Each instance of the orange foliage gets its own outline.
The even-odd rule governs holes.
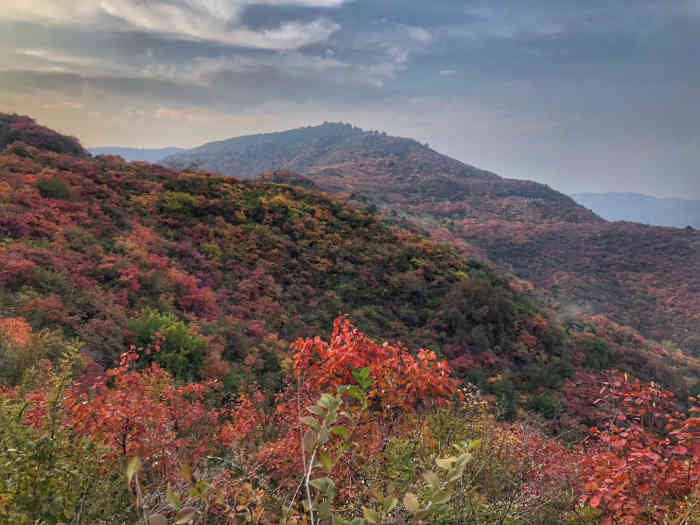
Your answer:
[[[439,361],[432,351],[421,349],[415,357],[399,342],[395,347],[387,343],[379,344],[365,336],[346,319],[339,318],[334,321],[334,328],[330,343],[326,343],[318,338],[298,340],[292,345],[295,377],[303,380],[310,395],[336,391],[339,386],[356,384],[351,371],[367,367],[374,381],[369,396],[373,403],[382,409],[385,418],[390,413],[414,412],[419,406],[433,400],[442,403],[455,395],[457,384],[450,376],[450,369],[445,361]]]
[[[361,480],[355,479],[360,464],[377,455],[392,435],[406,429],[408,415],[432,404],[447,404],[458,393],[456,381],[451,377],[447,362],[439,361],[433,352],[421,349],[415,357],[402,345],[379,344],[365,336],[344,318],[336,318],[331,339],[328,343],[318,338],[297,340],[293,345],[293,373],[298,382],[290,385],[279,395],[275,415],[275,426],[281,430],[281,439],[262,445],[258,458],[281,484],[292,486],[303,468],[299,418],[306,415],[305,407],[311,405],[323,393],[337,393],[340,386],[359,384],[352,371],[368,369],[372,382],[368,390],[365,409],[346,393],[344,397],[346,411],[339,421],[348,427],[358,446],[334,467],[333,476],[343,480],[342,491],[347,498],[363,489]],[[331,441],[330,446],[339,446],[338,441]]]
[[[8,318],[0,319],[0,334],[6,338],[12,343],[19,346],[23,346],[30,343],[32,334],[31,327],[24,318],[19,317],[15,318]]]

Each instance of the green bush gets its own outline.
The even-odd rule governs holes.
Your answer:
[[[51,177],[42,177],[36,182],[36,186],[42,197],[68,201],[74,201],[76,197],[72,189],[62,178],[55,176]]]
[[[527,408],[533,411],[541,414],[546,418],[551,419],[560,414],[562,409],[560,401],[552,397],[549,394],[543,393],[531,398],[527,405]]]
[[[129,328],[133,335],[136,346],[143,348],[149,348],[154,343],[156,334],[160,334],[164,339],[160,346],[160,351],[151,353],[150,356],[143,356],[148,361],[154,359],[158,364],[178,378],[189,381],[199,377],[199,371],[205,356],[207,345],[207,340],[194,332],[185,322],[181,321],[172,313],[163,313],[150,309],[145,309],[139,317],[130,321]]]
[[[189,193],[168,191],[164,193],[161,199],[160,206],[161,210],[168,214],[175,215],[191,216],[196,214],[199,207],[199,202],[197,198]]]
[[[585,346],[585,365],[586,367],[598,370],[607,369],[613,366],[615,361],[614,354],[607,344],[602,339],[597,339]]]
[[[42,330],[41,332],[31,334],[30,341],[26,344],[17,344],[0,335],[0,385],[4,384],[14,386],[23,383],[26,375],[44,359],[54,363],[67,351],[71,351],[80,347],[79,342],[70,342],[65,340],[60,330]]]
[[[104,454],[99,444],[74,434],[71,428],[63,424],[63,393],[70,382],[78,353],[73,350],[62,363],[57,374],[38,373],[29,383],[49,383],[46,401],[47,414],[41,419],[34,418],[32,426],[26,420],[32,412],[21,388],[16,397],[0,395],[0,464],[2,471],[0,478],[0,522],[22,525],[69,523],[79,525],[122,523],[134,523],[136,518],[131,511],[130,497],[118,465],[113,470],[96,460]]]
[[[571,363],[566,360],[554,358],[551,362],[545,365],[541,364],[531,364],[526,367],[524,372],[528,385],[530,391],[543,387],[548,389],[559,390],[563,387],[565,380],[573,374],[573,367]]]

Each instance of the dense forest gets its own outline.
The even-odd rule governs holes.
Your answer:
[[[609,317],[581,312],[567,314],[530,284],[452,245],[422,235],[416,228],[354,196],[344,200],[321,193],[325,178],[279,170],[252,181],[190,168],[181,171],[107,155],[92,157],[74,140],[42,127],[27,117],[3,114],[0,118],[0,410],[0,514],[7,523],[140,523],[153,525],[199,523],[324,523],[342,524],[419,523],[538,524],[697,523],[700,518],[700,406],[700,362],[671,345],[662,344]],[[569,223],[590,229],[606,223],[543,186],[501,179],[485,172],[473,175],[494,191],[533,193],[526,212],[540,217],[565,213]],[[448,176],[445,189],[432,178],[431,196],[452,192]],[[365,135],[350,127],[347,141]],[[653,242],[641,233],[629,243]],[[672,310],[676,318],[694,314],[689,310]]]
[[[618,323],[634,327],[644,335],[681,348],[690,355],[699,355],[700,261],[700,236],[696,230],[640,226],[632,223],[608,223],[564,194],[536,182],[503,178],[451,159],[413,140],[363,131],[348,125],[328,123],[321,126],[239,138],[207,144],[166,159],[164,163],[180,167],[192,165],[230,175],[248,177],[266,170],[281,168],[297,171],[315,183],[315,187],[357,205],[378,210],[387,219],[428,234],[435,240],[456,246],[463,254],[496,264],[533,284],[563,316],[572,312],[607,316]]]

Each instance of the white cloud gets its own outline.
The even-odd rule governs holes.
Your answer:
[[[240,14],[246,6],[256,4],[281,5],[293,5],[305,7],[337,7],[345,0],[148,0],[38,0],[23,0],[2,8],[0,19],[19,21],[41,22],[50,25],[68,25],[91,26],[98,24],[104,29],[142,31],[188,39],[217,42],[236,46],[276,50],[286,50],[295,49],[323,41],[340,28],[335,22],[323,17],[307,22],[288,21],[273,29],[252,30],[240,24]]]
[[[444,70],[440,70],[439,75],[442,76],[452,76],[456,74],[456,71],[452,69],[442,69]]]
[[[432,34],[428,31],[420,27],[408,26],[407,28],[407,32],[410,38],[423,43],[430,43],[433,39]]]

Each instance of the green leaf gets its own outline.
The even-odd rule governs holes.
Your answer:
[[[166,490],[166,500],[173,509],[177,510],[181,507],[181,502],[179,497],[172,489],[171,485],[169,483]]]
[[[351,373],[363,390],[367,391],[371,385],[373,381],[371,375],[371,371],[369,367],[365,367],[361,369],[352,370]]]
[[[351,388],[351,385],[342,385],[337,389],[337,393],[339,397],[341,396],[347,391]]]
[[[325,417],[325,413],[324,409],[316,405],[309,407],[306,409],[313,414],[314,414],[320,417]]]
[[[338,425],[340,426],[335,426],[330,429],[331,433],[337,435],[341,436],[344,439],[348,439],[349,435],[349,433],[346,427],[344,426]]]
[[[366,522],[370,524],[377,525],[380,523],[380,517],[379,513],[372,509],[363,506],[363,516]]]
[[[349,395],[354,399],[361,401],[365,396],[364,392],[356,385],[352,385],[348,392]]]
[[[323,444],[327,443],[329,440],[329,433],[327,428],[321,428],[319,432],[319,441],[322,445]]]
[[[331,407],[328,411],[327,415],[324,421],[324,426],[329,426],[333,424],[337,421],[338,414],[337,411],[337,407]]]
[[[310,481],[309,484],[323,493],[328,499],[332,500],[335,495],[335,484],[332,479],[326,477],[322,478],[318,478]]]
[[[324,500],[319,503],[319,504],[317,508],[318,514],[320,517],[325,518],[329,517],[331,514],[331,509],[330,504],[328,500]]]
[[[436,505],[439,505],[447,503],[451,498],[452,494],[448,491],[440,491],[431,498],[432,503]]]
[[[416,495],[408,491],[403,498],[403,504],[406,509],[409,513],[413,514],[417,513],[420,509],[419,501]]]
[[[310,416],[300,417],[300,421],[311,428],[316,431],[320,431],[320,426],[318,422],[314,417]]]
[[[327,410],[334,405],[335,398],[327,393],[323,393],[317,403],[317,405],[322,407],[326,409]]]
[[[452,457],[442,458],[440,458],[436,459],[436,463],[438,467],[444,469],[444,470],[448,470],[451,468],[452,464],[456,462],[457,458],[453,456]]]
[[[478,447],[481,443],[481,439],[475,439],[470,442],[467,448],[467,450],[471,451]]]
[[[319,461],[322,466],[330,470],[332,467],[332,461],[330,457],[325,451],[321,450],[319,450],[318,455]]]
[[[382,510],[383,514],[387,514],[391,512],[397,505],[399,500],[395,497],[388,497],[384,499],[382,506]]]
[[[423,474],[423,477],[428,485],[433,488],[437,487],[439,484],[439,479],[437,475],[433,472],[432,471],[428,471]]]
[[[126,469],[126,476],[130,485],[134,477],[141,469],[142,464],[140,458],[137,456],[133,456],[128,462]]]

